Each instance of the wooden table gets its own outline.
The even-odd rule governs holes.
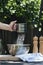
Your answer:
[[[20,59],[14,56],[8,55],[0,55],[0,62],[2,60],[6,61],[7,60],[12,61],[10,60],[15,61],[20,61]]]
[[[8,55],[0,55],[0,65],[43,65],[43,62],[39,62],[33,63],[35,62],[31,63],[20,61],[20,59],[14,56]]]

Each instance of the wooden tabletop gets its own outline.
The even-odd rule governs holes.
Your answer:
[[[0,55],[0,61],[3,60],[8,60],[11,61],[9,60],[16,61],[20,61],[20,59],[14,56],[8,55]]]

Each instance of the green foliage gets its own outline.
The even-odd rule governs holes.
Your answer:
[[[15,14],[20,20],[20,16],[21,18],[24,17],[25,21],[28,22],[38,23],[39,21],[39,16],[40,8],[41,0],[0,0],[0,21],[4,21],[12,15]]]

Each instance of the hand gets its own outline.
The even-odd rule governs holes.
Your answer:
[[[12,31],[16,31],[16,25],[17,27],[16,22],[17,21],[12,21],[9,25],[10,27],[11,32]]]
[[[17,51],[18,47],[18,45],[11,45],[10,50],[9,48],[9,52],[11,55],[15,55]]]

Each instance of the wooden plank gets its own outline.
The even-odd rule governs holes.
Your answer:
[[[8,55],[0,55],[0,61],[3,60],[8,60],[11,61],[9,60],[16,61],[20,61],[20,59],[14,56]]]

